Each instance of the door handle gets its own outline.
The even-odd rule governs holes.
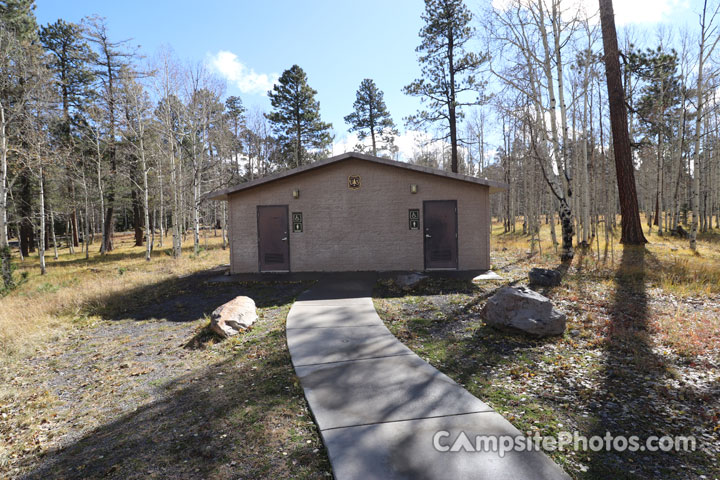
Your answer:
[[[427,238],[430,238],[433,237],[429,234],[425,234],[426,239]]]
[[[288,236],[284,237],[280,240],[284,241],[287,241],[288,237],[286,237]]]

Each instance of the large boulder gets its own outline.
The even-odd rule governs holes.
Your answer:
[[[257,321],[258,317],[255,302],[250,298],[246,296],[239,296],[234,299],[217,308],[212,314],[210,327],[212,331],[225,338],[236,335],[240,332],[248,328]]]
[[[488,300],[481,314],[487,324],[495,327],[517,329],[536,336],[560,335],[564,332],[566,323],[566,316],[554,309],[550,300],[542,295],[526,287],[504,287]]]
[[[529,273],[529,279],[531,284],[546,287],[552,287],[560,285],[562,278],[561,273],[556,270],[537,268],[532,268]]]

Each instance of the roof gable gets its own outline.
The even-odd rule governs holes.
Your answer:
[[[205,197],[212,200],[227,200],[228,196],[237,192],[261,186],[272,182],[350,159],[357,159],[396,168],[399,168],[445,178],[489,187],[492,194],[508,189],[508,185],[504,183],[441,170],[388,159],[355,152],[345,153],[292,169],[279,172],[263,177],[210,193]]]

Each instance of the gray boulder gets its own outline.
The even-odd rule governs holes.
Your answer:
[[[559,286],[561,282],[562,277],[561,273],[556,270],[537,268],[532,268],[529,273],[529,279],[531,284],[547,287]]]
[[[566,324],[566,316],[554,309],[550,300],[542,295],[526,287],[503,287],[494,296],[490,298],[481,312],[481,315],[487,324],[495,327],[517,329],[536,336],[560,335],[564,332]]]
[[[251,298],[244,296],[239,296],[234,299],[219,307],[212,313],[210,329],[225,339],[235,335],[248,328],[257,321],[258,317],[255,303]]]

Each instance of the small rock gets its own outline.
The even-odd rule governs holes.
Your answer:
[[[670,235],[675,236],[682,238],[688,238],[689,236],[688,232],[680,225],[679,225],[674,229],[670,230]]]
[[[251,298],[244,296],[239,296],[229,302],[219,307],[212,313],[211,320],[211,330],[224,338],[236,335],[240,332],[247,329],[258,320],[255,303]]]
[[[547,287],[559,286],[562,279],[561,273],[556,270],[537,268],[532,268],[529,273],[529,279],[531,284]]]
[[[536,336],[560,335],[564,332],[566,324],[566,316],[554,309],[551,300],[526,287],[504,287],[488,300],[481,313],[487,324],[496,327],[517,329]]]
[[[580,335],[580,331],[577,329],[573,329],[570,331],[570,335],[574,337],[576,337]]]
[[[401,288],[405,289],[409,289],[415,286],[427,278],[425,275],[416,272],[404,275],[400,275],[395,279],[395,283]]]

